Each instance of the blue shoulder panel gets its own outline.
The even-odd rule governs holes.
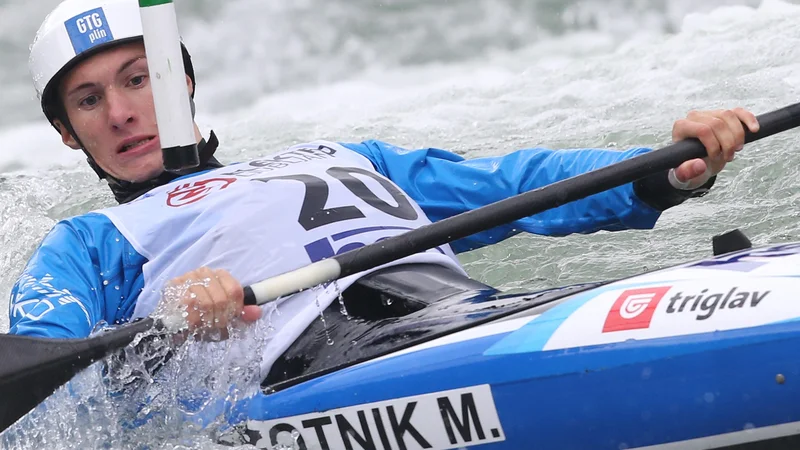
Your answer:
[[[131,245],[105,215],[91,213],[61,221],[54,226],[31,257],[17,282],[13,287],[9,304],[10,334],[57,338],[79,338],[88,336],[99,322],[113,324],[125,322],[131,317],[138,296],[144,285],[142,267],[146,260]]]

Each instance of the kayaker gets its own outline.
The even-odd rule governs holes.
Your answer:
[[[43,23],[31,48],[30,67],[44,113],[69,148],[85,152],[89,165],[109,186],[119,205],[58,221],[35,251],[12,289],[10,305],[10,334],[74,339],[89,335],[98,324],[118,324],[154,313],[165,289],[177,289],[192,330],[225,329],[231,320],[255,321],[262,315],[259,307],[242,307],[242,286],[353,248],[646,152],[651,149],[522,149],[506,155],[467,160],[453,153],[433,148],[410,150],[375,140],[358,143],[313,142],[226,167],[213,157],[219,143],[212,131],[206,140],[195,124],[202,162],[199,168],[178,174],[164,171],[136,0],[68,0],[60,4]],[[675,122],[671,135],[675,141],[697,136],[708,149],[709,158],[689,161],[671,170],[393,263],[419,262],[446,266],[465,277],[454,254],[492,244],[521,232],[558,236],[604,230],[651,229],[663,211],[709,191],[716,177],[744,143],[743,121],[753,133],[759,129],[755,116],[743,108],[694,112]],[[273,356],[279,355],[342,291],[367,274],[357,274],[326,287],[298,293],[282,301],[280,317],[274,319]],[[191,59],[184,46],[187,88],[193,97],[197,87]]]

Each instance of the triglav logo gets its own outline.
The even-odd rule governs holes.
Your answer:
[[[607,317],[602,331],[603,333],[628,330],[648,328],[651,322],[653,314],[658,304],[667,292],[669,291],[670,287],[655,287],[651,288],[633,289],[624,291],[615,302],[610,311]]]
[[[204,198],[213,190],[221,190],[226,188],[231,184],[236,181],[236,178],[212,178],[208,179],[180,185],[168,193],[167,204],[172,207],[179,207],[196,202]]]
[[[619,313],[622,318],[627,319],[632,319],[644,312],[647,307],[656,295],[653,293],[647,293],[645,294],[631,295],[627,297],[620,308]]]

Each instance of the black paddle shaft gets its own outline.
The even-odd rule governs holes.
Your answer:
[[[707,156],[706,149],[698,139],[693,138],[674,143],[661,149],[653,151],[502,200],[480,208],[460,214],[394,237],[338,255],[334,257],[341,265],[341,277],[366,270],[420,252],[517,220],[632,182],[662,170],[673,168],[688,160]],[[756,117],[760,126],[759,132],[751,133],[745,125],[745,143],[751,142],[800,126],[800,102]]]

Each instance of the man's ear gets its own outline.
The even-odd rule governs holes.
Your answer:
[[[69,147],[76,150],[80,150],[82,147],[77,141],[75,137],[69,132],[67,128],[59,119],[55,119],[54,124],[57,128],[60,134],[61,134],[62,142]]]

